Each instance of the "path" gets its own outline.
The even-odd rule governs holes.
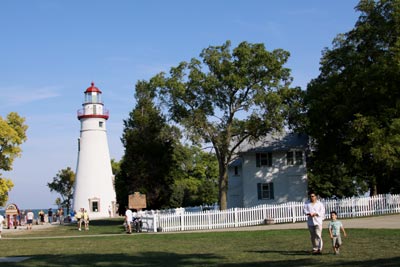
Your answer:
[[[346,229],[355,228],[385,229],[400,229],[400,214],[394,214],[390,215],[386,215],[370,217],[362,217],[347,219],[340,219],[344,225]],[[180,233],[201,232],[210,231],[214,232],[241,231],[255,231],[264,230],[287,229],[306,229],[306,222],[298,222],[296,223],[289,223],[279,224],[263,225],[235,228],[228,228],[205,230],[188,231],[180,232],[160,232],[163,233]],[[45,229],[51,227],[56,227],[61,226],[58,224],[46,224],[42,225],[35,225],[32,227],[32,231],[41,229]],[[19,231],[29,231],[25,229],[27,228],[22,226],[15,229],[3,229],[3,234]],[[327,224],[329,223],[329,220],[324,220],[324,228],[327,228]],[[75,236],[78,237],[83,237],[81,236]]]
[[[370,217],[362,217],[347,219],[339,219],[343,224],[346,229],[352,228],[356,228],[383,229],[400,229],[400,214],[395,214],[393,215],[386,215]],[[234,228],[223,229],[213,230],[214,231],[246,231],[263,230],[286,229],[307,229],[306,222],[299,222],[295,223],[275,224],[268,225],[264,225],[248,227]],[[327,227],[329,220],[324,220],[324,228],[328,228]]]

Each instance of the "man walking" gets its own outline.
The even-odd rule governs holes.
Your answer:
[[[28,230],[32,230],[32,226],[34,218],[34,212],[33,214],[32,210],[29,210],[26,216],[27,220],[27,228]]]
[[[325,217],[325,208],[323,204],[317,198],[316,194],[312,191],[309,195],[309,200],[305,203],[304,208],[304,212],[307,216],[307,223],[310,234],[312,247],[312,254],[321,254],[322,252],[323,244],[322,235],[323,221]]]
[[[127,233],[131,234],[132,232],[133,213],[132,212],[129,208],[130,207],[126,206],[125,217],[125,221],[127,228]]]

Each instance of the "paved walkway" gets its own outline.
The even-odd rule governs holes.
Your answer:
[[[345,229],[354,228],[384,229],[400,229],[400,214],[393,215],[386,215],[370,217],[366,217],[347,219],[339,219],[344,225]],[[258,226],[235,228],[221,229],[217,231],[233,231],[237,230],[244,231],[265,230],[284,229],[307,229],[306,222],[299,222],[295,223],[276,224],[266,225],[262,225]],[[324,220],[324,228],[328,228],[327,227],[329,220]]]
[[[53,227],[61,226],[60,225],[59,223],[55,223],[49,224],[50,223],[46,223],[42,225],[32,225],[32,231],[34,230],[45,229]],[[18,226],[17,228],[12,228],[8,229],[3,227],[3,234],[14,232],[23,231],[28,231],[26,225],[22,226]]]
[[[400,214],[394,214],[392,215],[385,215],[369,217],[362,217],[347,219],[340,219],[346,229],[355,228],[383,229],[400,229]],[[228,228],[207,230],[189,231],[184,231],[185,233],[192,232],[197,232],[212,231],[216,232],[233,231],[255,231],[264,230],[287,229],[306,229],[306,222],[298,222],[296,223],[289,223],[279,224],[263,225],[235,228]],[[41,229],[45,229],[50,227],[54,227],[61,226],[58,224],[45,224],[43,225],[33,225],[32,231]],[[27,231],[25,226],[21,226],[16,229],[3,229],[3,234],[19,231]],[[330,220],[324,220],[324,228],[326,228]],[[183,233],[181,232],[167,232],[170,233]]]
[[[339,219],[343,224],[346,229],[354,228],[375,229],[400,229],[400,214],[396,214],[392,215],[385,215],[370,217],[362,217],[347,219]],[[216,232],[239,231],[253,231],[285,229],[307,229],[306,222],[298,222],[296,223],[286,223],[278,224],[262,225],[245,227],[233,228],[228,228],[207,230],[185,231],[185,233],[194,232],[198,232],[211,231]],[[323,228],[327,228],[329,220],[325,220]],[[181,232],[167,232],[170,233],[183,233]]]

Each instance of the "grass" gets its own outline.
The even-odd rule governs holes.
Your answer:
[[[217,232],[185,233],[144,233],[128,235],[123,232],[121,219],[116,220],[92,221],[89,231],[77,231],[75,225],[53,227],[48,229],[31,231],[18,231],[11,233],[3,232],[3,237],[12,239],[0,239],[0,252],[2,257],[30,257],[29,259],[18,263],[0,263],[0,266],[27,266],[31,267],[42,266],[218,266],[222,267],[247,266],[257,267],[262,266],[278,267],[283,266],[353,266],[385,266],[389,267],[400,266],[400,231],[391,229],[347,229],[349,237],[344,239],[344,243],[340,255],[331,255],[330,241],[324,229],[325,252],[322,256],[309,255],[310,245],[308,230],[285,230]]]

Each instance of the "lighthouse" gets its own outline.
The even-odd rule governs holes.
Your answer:
[[[83,208],[88,211],[90,219],[107,217],[111,214],[114,214],[115,209],[116,197],[114,185],[114,177],[112,171],[108,145],[106,127],[106,122],[110,116],[102,101],[102,93],[92,82],[90,87],[84,92],[84,97],[83,108],[78,111],[77,116],[80,121],[80,137],[78,140],[78,155],[74,187],[73,200],[73,210],[77,211]]]

